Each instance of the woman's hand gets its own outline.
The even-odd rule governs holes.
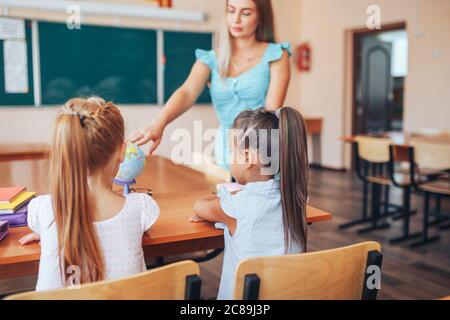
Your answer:
[[[151,156],[153,152],[154,152],[161,142],[165,127],[158,123],[156,123],[146,129],[142,129],[134,132],[130,135],[128,139],[133,143],[135,143],[139,146],[147,143],[152,141],[153,143],[150,149],[149,154]]]
[[[192,107],[202,92],[210,76],[210,68],[198,60],[194,64],[188,77],[181,87],[175,91],[166,103],[157,120],[153,125],[146,129],[133,132],[129,137],[128,140],[139,145],[142,145],[152,141],[153,143],[150,149],[149,155],[151,155],[161,142],[164,130],[166,126],[185,112]]]
[[[38,241],[40,241],[40,235],[36,233],[31,233],[27,235],[18,240],[18,243],[22,245],[24,245]]]

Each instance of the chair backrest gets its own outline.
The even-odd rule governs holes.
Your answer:
[[[383,138],[363,136],[357,136],[355,139],[358,145],[358,156],[362,159],[374,163],[386,163],[390,161],[389,147],[392,143],[392,140],[387,138]]]
[[[236,272],[234,298],[238,300],[243,299],[259,299],[264,300],[268,299],[309,300],[326,300],[330,299],[347,300],[376,299],[377,289],[369,288],[366,283],[369,276],[367,272],[369,266],[377,265],[381,269],[381,247],[379,243],[373,242],[366,242],[359,244],[330,250],[293,255],[254,258],[243,261],[239,264]],[[373,266],[368,270],[372,272]]]
[[[427,139],[416,138],[411,140],[411,145],[414,149],[414,159],[415,163],[421,168],[434,169],[439,170],[443,170],[450,169],[450,143],[435,142]]]
[[[184,261],[173,264],[121,279],[96,282],[82,285],[78,288],[68,288],[50,291],[20,293],[6,298],[8,300],[155,300],[168,300],[199,299],[201,282],[199,276],[200,272],[198,264],[192,261]]]

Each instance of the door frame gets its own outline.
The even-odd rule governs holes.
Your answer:
[[[389,31],[399,30],[403,30],[407,31],[407,25],[406,21],[402,21],[383,25],[378,29],[371,30],[365,27],[350,29],[345,31],[345,48],[346,52],[345,59],[345,73],[344,78],[345,86],[344,99],[345,109],[344,124],[345,135],[355,135],[357,128],[357,103],[356,98],[357,82],[359,70],[358,57],[357,52],[360,50],[357,39],[361,36],[373,34],[377,34]],[[354,169],[354,155],[352,149],[348,146],[346,146],[344,152],[344,164],[346,168]]]

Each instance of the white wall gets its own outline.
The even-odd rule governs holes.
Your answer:
[[[351,132],[351,104],[349,82],[349,53],[346,49],[346,30],[365,28],[367,17],[366,10],[369,5],[377,5],[381,7],[382,24],[406,22],[409,42],[409,73],[406,81],[404,125],[407,131],[412,131],[427,127],[446,129],[450,128],[450,50],[449,32],[450,28],[450,0],[301,0],[299,19],[302,41],[309,41],[312,48],[313,62],[312,71],[301,75],[299,83],[300,105],[307,115],[324,117],[324,131],[322,139],[322,157],[324,165],[339,168],[349,164],[349,151],[345,152],[344,144],[339,141],[340,137]],[[433,59],[433,50],[439,51],[441,57]],[[415,35],[419,27],[424,33],[419,36]],[[420,12],[416,5],[420,4]]]
[[[5,108],[1,107],[0,112],[0,143],[41,142],[48,142],[51,134],[52,122],[56,111],[56,107],[28,108]],[[174,9],[199,10],[204,10],[208,17],[207,21],[200,23],[195,23],[124,18],[118,20],[114,18],[101,16],[86,16],[85,23],[111,25],[115,25],[118,21],[124,26],[171,29],[179,30],[219,32],[225,5],[225,0],[174,0]],[[201,121],[205,130],[218,127],[218,122],[212,106],[195,106],[168,127],[161,145],[156,153],[168,156],[174,143],[170,141],[171,132],[176,128],[186,128],[192,131],[194,120]],[[293,13],[299,11],[300,2],[289,0],[273,0],[276,17],[278,24],[278,36],[281,41],[292,41],[294,45],[298,43],[299,29],[295,26],[298,16]],[[122,106],[121,109],[126,121],[127,132],[146,126],[154,119],[160,110],[158,106],[145,105],[147,106]],[[65,21],[66,17],[59,13],[9,8],[8,15],[13,16],[43,20]],[[286,102],[293,106],[298,105],[299,98],[298,93],[295,89],[298,85],[298,73],[293,72],[293,75]],[[131,3],[143,4],[142,0],[127,1],[111,0],[97,0],[98,2]],[[2,13],[2,7],[0,7],[0,16]]]

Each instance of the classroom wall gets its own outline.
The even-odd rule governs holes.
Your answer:
[[[28,108],[13,107],[15,108],[0,107],[0,143],[41,142],[47,142],[51,134],[52,121],[56,111],[56,107]],[[169,21],[162,21],[127,18],[120,18],[86,15],[84,22],[102,25],[118,25],[135,27],[158,28],[186,31],[209,31],[219,33],[224,8],[225,0],[173,0],[174,9],[193,10],[203,10],[207,15],[207,21],[200,23]],[[156,152],[169,158],[172,148],[177,143],[170,140],[174,128],[184,128],[193,133],[194,121],[201,121],[204,130],[218,127],[218,121],[211,106],[199,105],[194,107],[168,127],[161,145]],[[281,41],[291,41],[294,46],[298,43],[299,29],[291,27],[297,24],[297,16],[291,10],[298,12],[300,3],[292,0],[273,0],[276,18],[278,22],[278,36]],[[160,111],[161,107],[152,105],[134,106],[120,106],[126,121],[127,132],[146,126],[155,118]],[[36,10],[27,10],[10,8],[7,13],[12,16],[43,20],[65,21],[66,16],[60,13],[44,12]],[[297,89],[300,74],[294,72],[286,102],[293,106],[298,105],[299,98]],[[98,0],[96,2],[138,4],[143,4],[144,0]],[[0,16],[3,9],[0,5]]]
[[[450,129],[449,121],[450,117],[450,43],[448,34],[450,30],[450,1],[446,0],[300,0],[300,9],[298,16],[302,41],[309,41],[312,47],[313,63],[311,72],[302,74],[299,83],[299,103],[308,115],[324,117],[324,130],[322,138],[322,157],[324,165],[335,168],[350,167],[350,149],[339,141],[340,136],[351,133],[351,77],[349,77],[351,66],[350,53],[345,43],[350,39],[346,31],[365,27],[367,18],[366,10],[369,5],[378,5],[381,9],[382,24],[406,22],[409,42],[409,73],[406,81],[404,121],[405,130],[412,131],[428,128]],[[433,57],[433,53],[439,56]]]

